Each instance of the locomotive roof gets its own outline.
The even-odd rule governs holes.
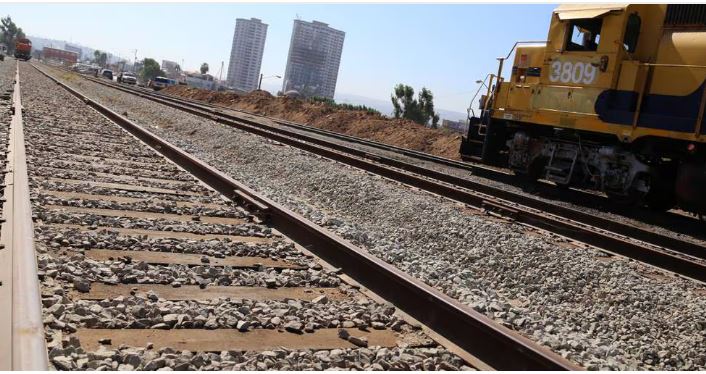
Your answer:
[[[613,11],[620,11],[626,9],[629,4],[564,4],[559,6],[553,11],[559,16],[560,20],[577,19],[598,17]]]

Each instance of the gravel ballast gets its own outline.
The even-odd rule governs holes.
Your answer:
[[[238,207],[231,204],[161,157],[23,62],[21,72],[28,168],[34,217],[35,241],[49,359],[54,368],[64,370],[305,370],[345,369],[366,370],[471,370],[459,357],[433,342],[418,327],[405,323],[394,306],[373,301],[352,285],[342,281],[339,270],[323,265]],[[203,352],[157,348],[150,342],[143,347],[131,347],[110,343],[110,329],[236,329],[246,334],[256,329],[270,329],[286,334],[308,334],[324,328],[338,329],[339,339],[344,339],[358,348],[336,349],[277,349],[259,352],[241,351]],[[246,286],[266,289],[297,287],[308,293],[316,292],[315,287],[328,288],[340,297],[319,296],[307,301],[288,297],[281,300],[218,297],[210,300],[169,301],[150,291],[137,293],[137,286],[127,295],[100,300],[84,299],[98,283],[111,286],[163,285],[177,289],[188,286],[198,290],[218,286]],[[242,243],[226,238],[203,240],[118,235],[110,229],[139,229],[196,234],[227,234],[267,240],[254,243]],[[197,265],[149,263],[131,259],[131,254],[140,251],[201,254],[201,263]],[[211,258],[246,256],[274,259],[293,264],[297,267],[280,269],[259,264],[248,268],[212,265]],[[368,341],[353,330],[343,338],[341,328],[387,330],[401,339],[395,347],[368,346]],[[193,221],[177,221],[148,213],[164,213],[236,218],[242,223],[225,224]],[[106,334],[97,341],[101,346],[96,350],[87,350],[76,334],[86,328]],[[134,210],[147,214],[142,218],[85,213],[91,209]],[[91,252],[98,249],[122,250],[121,256],[98,260],[90,258]],[[178,194],[144,192],[143,188],[168,188],[176,180],[180,185]],[[98,183],[142,186],[133,191],[107,187]],[[100,133],[116,142],[111,144],[86,134]],[[106,195],[112,199],[98,200],[84,198],[88,194]],[[110,158],[85,164],[85,157],[106,157]],[[65,162],[84,158],[83,168]],[[76,133],[72,139],[57,135],[63,131]],[[141,166],[130,169],[126,160],[138,161]],[[150,169],[166,172],[151,174]],[[406,337],[417,343],[406,344]]]
[[[586,213],[607,219],[632,225],[670,237],[691,242],[702,245],[706,245],[706,237],[702,233],[700,222],[693,215],[677,210],[667,213],[655,212],[645,208],[637,209],[616,209],[615,203],[608,199],[597,196],[595,191],[589,194],[571,190],[560,190],[541,183],[535,184],[529,184],[521,178],[512,178],[510,170],[492,167],[488,169],[501,171],[501,174],[487,173],[479,169],[473,169],[476,174],[472,174],[469,170],[452,166],[429,161],[363,144],[348,141],[284,125],[265,117],[261,117],[238,111],[232,109],[233,114],[271,126],[277,127],[312,137],[347,146],[374,155],[378,155],[451,175],[468,180],[472,182],[480,183],[509,191],[516,194],[532,197],[536,199],[573,209],[581,210]],[[576,201],[584,201],[577,205]],[[499,180],[492,179],[499,176]]]
[[[607,257],[597,250],[577,247],[519,225],[488,218],[448,200],[412,189],[371,174],[130,95],[73,77],[68,83],[198,157],[266,195],[369,250],[373,254],[496,320],[590,369],[705,369],[706,304],[704,287],[699,283],[679,278],[622,258]]]

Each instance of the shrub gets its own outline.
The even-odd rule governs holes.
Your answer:
[[[359,111],[364,111],[370,114],[378,115],[382,114],[378,110],[362,105],[356,105],[344,103],[336,103],[333,99],[329,98],[321,97],[311,97],[307,101],[322,103],[328,106],[338,109],[350,110]]]

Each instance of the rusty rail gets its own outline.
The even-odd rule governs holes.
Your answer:
[[[5,200],[3,211],[4,220],[1,231],[1,242],[3,247],[0,251],[4,265],[10,264],[11,277],[7,277],[7,267],[2,268],[3,279],[1,288],[3,293],[3,307],[0,350],[0,370],[48,370],[48,361],[43,322],[40,291],[34,242],[32,217],[26,161],[19,73],[19,61],[18,63],[13,94],[12,109],[13,113],[10,130],[7,165],[4,194]],[[8,289],[11,290],[11,298],[6,298]]]
[[[340,144],[295,132],[277,128],[224,112],[231,109],[206,103],[200,103],[185,99],[158,93],[148,93],[136,88],[129,88],[105,82],[99,79],[86,78],[94,82],[182,110],[186,110],[185,106],[197,110],[190,113],[218,121],[213,116],[223,117],[230,120],[242,122],[262,129],[281,133],[294,138],[371,160],[382,164],[411,172],[495,197],[554,215],[563,217],[582,224],[592,226],[678,253],[706,260],[706,247],[701,245],[624,223],[519,194],[405,162],[382,156],[375,155]],[[510,175],[493,169],[443,158],[411,150],[354,137],[274,118],[264,117],[284,126],[308,132],[327,136],[401,154],[418,159],[467,170],[477,174],[493,173],[493,179],[501,179],[508,184]],[[590,208],[598,197],[590,195]],[[246,111],[238,111],[253,116],[263,117]],[[609,207],[608,211],[618,212]],[[201,114],[199,110],[208,112]],[[184,105],[172,105],[178,103]]]
[[[577,370],[581,368],[547,349],[496,323],[467,306],[414,278],[322,228],[238,182],[143,128],[70,87],[33,65],[39,71],[78,98],[219,192],[228,197],[249,204],[254,210],[260,210],[272,226],[330,264],[337,267],[367,288],[392,303],[402,311],[424,324],[440,335],[492,368],[504,370]]]
[[[706,283],[706,248],[697,244],[660,234],[656,232],[593,215],[455,176],[390,158],[372,154],[337,143],[281,128],[277,128],[248,119],[239,117],[217,110],[176,99],[168,99],[163,96],[130,91],[121,87],[114,87],[155,102],[311,152],[445,197],[506,216],[520,222],[556,233],[600,248],[606,251],[631,258]]]

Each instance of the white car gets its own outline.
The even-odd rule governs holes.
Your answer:
[[[137,79],[135,75],[131,73],[127,72],[122,72],[118,75],[117,79],[118,83],[130,84],[133,85],[137,84]]]

